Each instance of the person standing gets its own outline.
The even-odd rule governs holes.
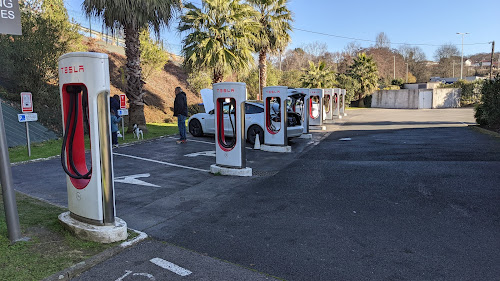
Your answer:
[[[115,148],[118,144],[118,134],[117,134],[119,130],[118,127],[118,123],[121,122],[122,117],[117,117],[115,111],[111,107],[110,112],[111,129],[112,135],[112,144]]]
[[[180,138],[177,142],[177,144],[184,143],[186,143],[186,127],[185,123],[188,113],[187,102],[187,98],[185,92],[182,91],[181,87],[176,87],[175,90],[175,94],[176,94],[174,102],[174,113],[173,115],[177,117],[179,130]]]

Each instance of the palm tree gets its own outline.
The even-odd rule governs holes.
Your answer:
[[[125,92],[130,102],[129,115],[129,130],[132,130],[133,124],[137,124],[142,130],[146,131],[146,122],[144,114],[143,86],[140,59],[140,44],[139,35],[141,30],[149,27],[153,29],[158,37],[161,26],[168,26],[169,22],[174,18],[176,12],[180,12],[182,5],[181,0],[143,0],[139,1],[121,0],[84,0],[83,5],[84,10],[87,16],[94,16],[102,18],[106,27],[109,28],[114,32],[118,29],[123,28],[125,35],[125,42],[126,46],[125,51],[127,59],[126,68],[127,84]]]
[[[302,83],[302,87],[307,88],[330,88],[334,87],[335,83],[335,72],[331,71],[329,67],[327,67],[325,62],[323,61],[318,62],[318,65],[315,65],[313,61],[309,61],[309,69],[302,75],[300,79]]]
[[[240,0],[204,0],[202,8],[199,8],[190,3],[186,5],[187,13],[182,16],[178,28],[180,32],[186,31],[190,32],[183,40],[183,47],[182,52],[185,58],[184,64],[190,71],[209,70],[212,72],[212,82],[217,83],[222,81],[225,73],[232,71],[237,71],[248,70],[253,62],[252,52],[254,51],[252,44],[255,37],[254,34],[258,25],[252,20],[255,12],[249,5],[240,3]]]
[[[378,72],[376,63],[371,56],[368,56],[364,53],[360,53],[354,60],[353,64],[349,67],[348,74],[350,76],[357,81],[359,87],[358,94],[359,103],[359,107],[364,107],[363,97],[370,93],[377,87],[378,83]]]
[[[288,0],[247,0],[254,7],[258,14],[256,19],[260,25],[255,46],[256,51],[259,52],[260,85],[260,92],[262,92],[262,88],[266,86],[267,74],[267,64],[266,62],[268,53],[275,53],[284,50],[290,41],[290,36],[288,32],[291,31],[292,13],[287,7]]]

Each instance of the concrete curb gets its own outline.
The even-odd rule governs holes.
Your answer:
[[[500,138],[500,134],[496,132],[482,128],[477,125],[468,125],[468,129],[469,128],[472,130],[479,132],[483,134],[489,135],[498,138]]]
[[[100,253],[82,262],[76,264],[70,267],[52,275],[42,280],[44,281],[69,280],[88,270],[93,267],[102,262],[118,254],[127,248],[139,243],[148,238],[148,234],[136,230],[130,229],[140,235],[130,241],[126,241],[114,247],[107,249]]]

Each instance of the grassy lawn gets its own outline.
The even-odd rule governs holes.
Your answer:
[[[13,163],[34,159],[45,158],[53,156],[60,155],[62,143],[62,139],[57,140],[53,140],[41,143],[31,144],[31,157],[28,157],[27,152],[27,146],[21,146],[9,148],[10,161]],[[144,134],[144,139],[150,139],[157,138],[161,136],[177,134],[178,132],[177,123],[151,123],[147,125],[148,133]],[[126,143],[137,142],[132,133],[125,133],[125,141],[121,138],[118,140],[120,144]],[[88,136],[85,141],[87,148],[90,148]]]
[[[104,244],[80,240],[64,229],[58,220],[57,216],[67,210],[50,205],[19,193],[16,194],[20,222],[23,235],[31,239],[27,242],[19,242],[14,245],[10,245],[6,223],[2,196],[0,187],[0,280],[40,280],[116,245],[118,243]],[[59,155],[61,151],[62,139],[36,144],[32,144],[32,156],[28,159],[26,146],[15,147],[9,149],[11,163]],[[178,133],[177,124],[147,124],[148,133],[143,135],[145,140],[167,135],[172,135]],[[137,142],[132,133],[125,134],[125,140],[119,138],[119,144]],[[136,236],[135,232],[129,232],[129,238]],[[87,137],[86,144],[89,149],[89,142]]]
[[[40,280],[88,258],[108,248],[115,246],[118,242],[111,244],[102,244],[81,240],[73,236],[61,226],[58,220],[58,215],[66,210],[37,200],[21,194],[17,193],[16,198],[22,234],[30,238],[29,242],[19,242],[14,245],[10,245],[5,218],[3,198],[0,202],[0,280]],[[136,235],[129,232],[129,237]]]

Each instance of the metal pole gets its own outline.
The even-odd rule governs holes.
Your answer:
[[[493,61],[494,51],[495,41],[490,42],[492,43],[492,49],[490,63],[490,80],[492,80],[492,73]]]
[[[393,56],[394,60],[393,68],[394,78],[392,79],[396,79],[396,69],[395,71],[396,67],[395,56]]]
[[[408,83],[408,63],[406,63],[406,83]]]
[[[470,33],[462,33],[458,32],[455,34],[458,34],[462,36],[462,45],[461,62],[461,69],[460,80],[464,79],[463,78],[463,45],[464,35],[468,34]]]
[[[18,212],[16,203],[15,194],[12,187],[12,174],[7,143],[5,133],[5,129],[3,117],[2,107],[0,101],[0,170],[0,175],[3,194],[3,199],[7,226],[9,239],[12,243],[14,243],[21,240],[21,235]]]
[[[463,40],[464,34],[462,34],[462,45],[461,60],[461,74],[460,78],[462,81],[463,77]]]
[[[28,123],[30,122],[25,122],[26,132],[27,145],[28,151],[28,156],[31,157],[31,153],[30,140],[29,129],[29,125]]]
[[[452,61],[452,75],[453,79],[455,75],[454,71],[454,67],[455,61]]]
[[[124,120],[123,116],[121,116],[122,120],[122,132],[123,130],[122,136],[123,141],[125,139],[124,124]]]

